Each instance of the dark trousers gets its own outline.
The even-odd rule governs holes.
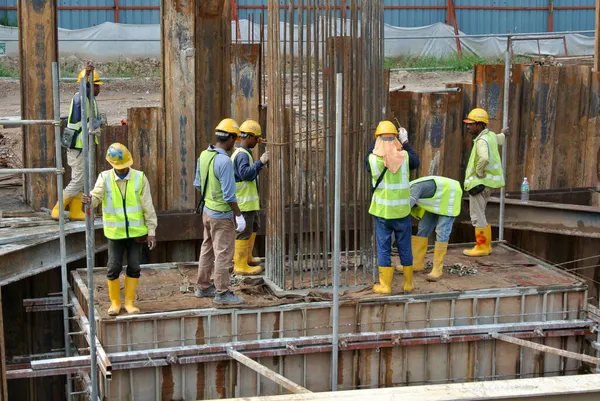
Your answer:
[[[385,219],[378,217],[374,217],[375,221],[375,225],[378,260],[378,266],[383,267],[391,267],[392,234],[394,234],[402,266],[412,266],[413,262],[411,239],[412,234],[411,217],[410,215],[406,217],[398,219]]]
[[[122,264],[124,252],[127,251],[127,266],[126,273],[129,278],[140,278],[141,247],[145,244],[136,241],[136,239],[129,238],[129,239],[112,240],[108,238],[108,255],[107,278],[109,280],[113,280],[118,279],[123,267]]]
[[[246,227],[244,231],[240,233],[236,233],[236,240],[246,240],[250,239],[252,233],[256,233],[260,228],[260,220],[258,211],[250,211],[246,212],[241,212],[246,222]]]

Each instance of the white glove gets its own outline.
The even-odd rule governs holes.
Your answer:
[[[401,127],[399,130],[399,139],[401,144],[408,142],[408,133],[406,129]]]
[[[236,228],[236,232],[240,233],[244,231],[246,227],[246,222],[243,216],[241,214],[235,218],[237,227]]]
[[[263,164],[267,164],[269,160],[269,155],[268,151],[264,151],[266,152],[261,155],[260,160]]]

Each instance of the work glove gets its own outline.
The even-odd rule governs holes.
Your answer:
[[[263,164],[267,164],[269,160],[269,155],[268,151],[264,151],[266,152],[261,155],[260,160]]]
[[[501,132],[502,134],[507,135],[510,133],[510,128],[508,127],[506,127],[502,129]]]
[[[241,215],[235,217],[237,227],[236,228],[236,232],[240,233],[244,231],[246,227],[246,222],[243,216],[244,215],[239,214]]]
[[[408,142],[408,133],[406,129],[401,127],[399,130],[399,139],[401,144],[406,144],[404,143]]]

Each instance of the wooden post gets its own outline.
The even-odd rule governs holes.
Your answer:
[[[595,37],[594,58],[594,71],[600,71],[600,1],[596,0],[595,23]]]
[[[36,1],[18,1],[20,70],[21,74],[21,119],[53,119],[52,62],[57,61],[58,57],[57,11],[56,0],[40,0]],[[55,154],[54,127],[50,126],[23,126],[23,153],[24,167],[29,168],[54,167],[56,163]],[[42,207],[52,207],[56,201],[56,180],[54,175],[50,176],[37,174],[25,176],[25,198],[27,203],[37,211]]]
[[[260,44],[232,44],[231,63],[232,78],[231,99],[231,117],[240,124],[247,119],[252,119],[258,122],[259,118],[259,107],[260,101],[259,84],[260,78],[259,74],[260,48]]]

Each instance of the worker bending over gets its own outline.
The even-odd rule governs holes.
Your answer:
[[[262,167],[269,161],[269,155],[267,151],[254,163],[251,151],[259,142],[261,138],[261,127],[256,121],[246,120],[240,127],[241,146],[237,147],[232,156],[236,186],[236,196],[239,208],[246,222],[246,227],[244,231],[237,233],[235,242],[234,273],[242,275],[251,275],[258,274],[263,271],[259,258],[253,258],[252,254],[258,230],[260,226],[259,217],[260,203],[257,185],[257,179]]]
[[[412,281],[412,268],[413,260],[410,240],[411,234],[409,171],[410,158],[408,153],[403,149],[396,126],[391,121],[381,121],[375,131],[376,141],[373,149],[368,158],[372,180],[373,192],[369,213],[374,216],[377,246],[379,278],[379,284],[374,285],[373,290],[378,293],[390,295],[393,278],[394,268],[391,263],[392,234],[395,234],[396,241],[401,262],[404,267],[404,292],[411,292],[414,288]]]
[[[459,182],[449,178],[438,176],[428,176],[410,182],[410,198],[411,214],[420,220],[417,235],[412,237],[413,265],[413,271],[424,271],[424,259],[427,249],[429,235],[436,229],[436,240],[434,249],[433,270],[425,277],[429,281],[438,281],[443,275],[444,258],[447,252],[447,248],[455,217],[461,213],[462,189]],[[402,271],[401,265],[397,270]]]
[[[139,309],[134,304],[140,273],[140,261],[142,244],[146,243],[151,251],[156,245],[155,234],[157,226],[157,219],[152,200],[149,182],[145,174],[130,167],[133,163],[132,156],[129,150],[123,145],[119,143],[113,143],[107,150],[106,159],[113,168],[103,172],[99,175],[94,188],[89,195],[82,195],[82,203],[89,204],[92,209],[102,204],[104,234],[108,241],[108,269],[107,273],[109,297],[112,304],[108,311],[108,315],[118,315],[121,309],[120,286],[119,276],[122,270],[123,253],[127,250],[127,265],[124,290],[124,304],[126,311],[130,314],[138,313]]]
[[[214,304],[238,304],[243,302],[242,298],[233,294],[230,288],[230,270],[232,269],[236,234],[245,230],[246,223],[237,203],[234,171],[232,162],[227,153],[232,150],[240,133],[238,124],[232,118],[226,118],[220,122],[216,128],[216,145],[211,145],[201,153],[198,159],[194,187],[201,192],[204,204],[202,215],[204,234],[199,260],[197,284],[195,295],[200,298],[207,297],[214,297]],[[209,283],[212,275],[214,284]],[[234,214],[237,227],[234,222]]]
[[[73,97],[70,106],[67,124],[67,129],[73,130],[74,134],[70,146],[67,150],[67,163],[71,169],[71,179],[69,183],[65,188],[63,192],[63,208],[69,207],[69,220],[85,220],[85,215],[82,209],[82,199],[84,176],[84,158],[82,153],[83,141],[81,115],[81,109],[82,101],[79,91]],[[93,73],[94,91],[94,103],[93,107],[95,119],[91,121],[90,91],[91,92],[89,84],[86,84],[87,88],[86,92],[88,97],[85,103],[87,120],[90,133],[101,126],[101,121],[95,97],[99,95],[102,82],[99,75],[95,70],[93,64],[89,63],[78,75],[77,83],[79,84],[82,79],[87,80],[88,74]],[[51,218],[59,220],[59,206],[58,201],[51,212]],[[95,143],[98,144],[98,139],[95,137]],[[95,152],[95,149],[91,149],[90,152]]]
[[[505,183],[499,151],[499,146],[503,145],[508,128],[504,128],[501,134],[497,135],[486,128],[489,121],[488,113],[484,109],[475,108],[468,114],[467,118],[463,120],[469,133],[475,136],[474,143],[466,170],[464,186],[465,190],[469,192],[469,200],[471,221],[475,229],[475,247],[469,250],[464,250],[464,254],[468,256],[485,256],[492,253],[491,241],[492,239],[491,228],[486,219],[485,211],[492,189],[502,188]]]

